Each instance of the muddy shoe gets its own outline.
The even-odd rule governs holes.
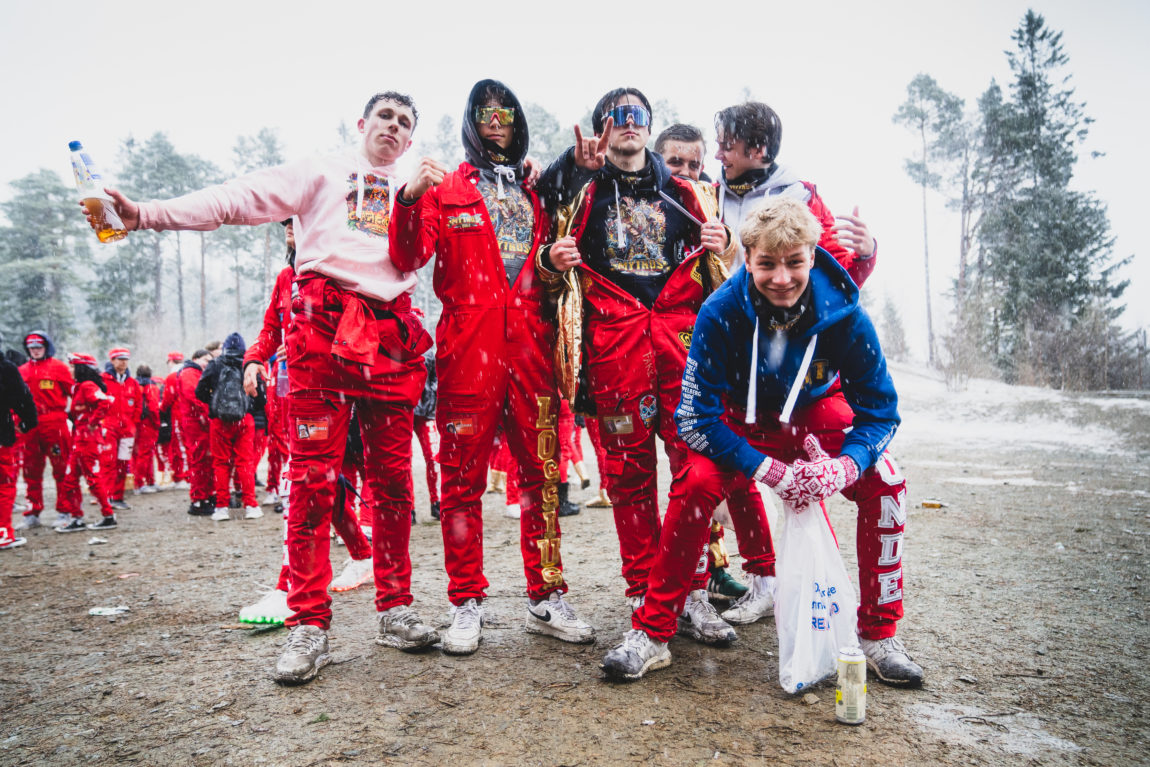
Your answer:
[[[328,590],[335,592],[343,592],[353,590],[373,579],[373,560],[370,556],[361,560],[349,560],[338,577],[332,580]]]
[[[453,620],[451,625],[443,637],[442,648],[445,653],[455,655],[465,655],[474,653],[477,649],[481,639],[481,633],[483,618],[483,609],[476,599],[470,598],[462,604],[455,607]]]
[[[244,623],[268,625],[282,625],[286,619],[294,613],[287,605],[287,591],[273,590],[266,593],[257,603],[241,608],[239,615],[239,621]]]
[[[118,510],[130,510],[131,506],[125,502],[122,498],[118,499],[110,499],[109,504],[113,509]]]
[[[625,634],[622,644],[610,651],[604,658],[600,667],[611,677],[628,680],[639,680],[647,671],[665,667],[671,664],[671,656],[667,643],[659,642],[650,638],[644,631],[633,629]]]
[[[738,640],[733,628],[721,618],[713,605],[708,601],[706,592],[700,589],[689,593],[683,612],[678,619],[678,633],[706,644],[718,646],[727,646]]]
[[[748,587],[731,575],[727,567],[710,566],[707,587],[708,596],[712,601],[716,600],[726,602],[739,599],[747,593]]]
[[[210,518],[214,521],[228,521],[231,519],[229,508],[225,507],[216,507]]]
[[[731,624],[744,625],[753,623],[764,617],[773,614],[773,599],[775,576],[752,575],[750,589],[728,609],[722,613],[722,618]]]
[[[379,613],[378,633],[375,642],[381,646],[392,647],[403,650],[414,650],[431,646],[440,640],[438,632],[430,626],[423,623],[415,611],[409,606],[397,606]]]
[[[82,518],[73,517],[68,524],[55,527],[54,530],[59,533],[67,533],[82,532],[88,530]]]
[[[536,601],[528,599],[528,613],[525,627],[527,632],[552,636],[566,642],[581,644],[594,642],[594,629],[588,624],[578,618],[573,609],[563,598],[562,594],[556,589],[545,599]]]
[[[321,668],[331,662],[326,631],[316,626],[303,624],[293,627],[283,652],[277,662],[274,674],[275,681],[287,685],[306,683],[315,677]]]
[[[260,506],[249,506],[245,507],[244,518],[246,520],[252,520],[261,518],[264,513]]]
[[[87,528],[91,530],[106,530],[118,528],[118,525],[115,516],[111,515],[112,516],[104,516],[99,522],[87,525]]]
[[[42,525],[39,515],[25,515],[20,523],[15,526],[15,529],[22,531],[34,529],[42,526]]]
[[[922,685],[924,673],[922,668],[912,660],[901,640],[896,637],[877,640],[859,639],[860,645],[867,658],[867,665],[883,683],[894,686],[917,687]]]

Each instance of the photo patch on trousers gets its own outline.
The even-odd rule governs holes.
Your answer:
[[[48,379],[42,379],[39,383],[39,388],[43,390],[54,389],[55,387],[55,381]]]
[[[449,420],[446,422],[444,428],[447,433],[464,436],[475,435],[475,421],[474,417],[464,417]]]
[[[639,414],[644,424],[648,429],[652,426],[657,414],[657,400],[653,394],[647,394],[642,397],[639,402]]]
[[[328,437],[330,422],[328,419],[303,419],[296,419],[296,438],[302,440],[326,440]]]
[[[692,328],[677,332],[678,338],[684,349],[689,352],[693,336],[693,326]]]
[[[607,415],[601,417],[601,427],[604,432],[610,434],[624,435],[633,433],[634,429],[633,423],[631,415],[627,414],[625,415]]]

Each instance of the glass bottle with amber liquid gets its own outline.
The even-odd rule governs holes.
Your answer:
[[[71,153],[71,162],[75,180],[82,201],[92,218],[95,231],[99,241],[104,243],[117,241],[126,237],[127,231],[114,207],[112,199],[104,190],[104,182],[94,163],[79,141],[70,141],[69,146]]]

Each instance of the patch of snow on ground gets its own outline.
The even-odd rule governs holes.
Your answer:
[[[983,379],[972,379],[964,392],[949,392],[941,378],[913,366],[892,364],[891,371],[899,396],[902,423],[895,437],[895,450],[899,444],[944,445],[962,449],[977,449],[981,447],[1026,447],[1043,450],[1072,450],[1110,453],[1119,449],[1120,438],[1113,430],[1099,425],[1083,426],[1067,422],[1060,417],[1064,410],[1074,408],[1075,399],[1060,392],[1035,387],[1013,386]],[[1018,407],[1028,403],[1047,403],[1048,417],[1019,416]],[[1150,407],[1150,403],[1131,399],[1098,399],[1089,401],[1110,405],[1127,402],[1139,407]]]

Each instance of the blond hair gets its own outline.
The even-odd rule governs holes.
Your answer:
[[[805,204],[792,198],[772,197],[752,209],[740,227],[739,235],[744,251],[748,253],[754,248],[764,252],[774,254],[798,245],[816,246],[823,230],[822,226]]]

